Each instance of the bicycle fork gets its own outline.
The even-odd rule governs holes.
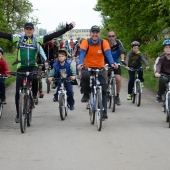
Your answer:
[[[141,87],[141,83],[139,79],[136,79],[134,83],[134,94],[137,94],[137,89],[136,84],[139,83]],[[142,88],[140,88],[140,92],[142,93]]]

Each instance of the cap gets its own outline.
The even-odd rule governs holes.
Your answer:
[[[95,25],[93,26],[92,26],[90,31],[93,32],[91,31],[96,31],[100,32],[100,30],[99,26]]]
[[[32,23],[28,22],[29,23],[25,23],[24,28],[25,29],[27,27],[32,27],[30,28],[34,29],[34,25]]]

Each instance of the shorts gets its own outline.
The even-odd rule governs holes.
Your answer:
[[[121,77],[121,69],[119,64],[117,69],[114,69],[114,74],[116,75],[120,75]],[[109,70],[108,75],[109,77],[111,72]]]

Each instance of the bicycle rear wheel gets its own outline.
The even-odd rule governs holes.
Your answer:
[[[97,105],[96,110],[96,119],[97,127],[98,131],[101,131],[102,125],[102,117],[103,109],[102,100],[102,96],[100,92],[100,89],[97,89],[96,96],[96,107]]]
[[[47,79],[47,91],[48,95],[50,91],[50,84]]]
[[[91,124],[94,124],[95,120],[95,115],[94,106],[93,99],[93,95],[92,91],[90,95],[89,108],[89,112],[90,120]]]
[[[21,92],[19,98],[19,111],[20,125],[20,129],[22,133],[25,133],[26,129],[26,123],[27,115],[26,117],[27,113],[26,114],[27,110],[27,98],[25,94],[26,93]]]
[[[32,120],[32,107],[30,97],[28,97],[27,100],[27,113],[28,111],[27,116],[27,126],[31,126]]]
[[[140,82],[137,82],[136,87],[136,103],[138,107],[140,106],[141,102],[141,87]]]
[[[0,118],[1,120],[3,109],[3,104],[0,103]]]
[[[66,113],[65,112],[65,99],[64,94],[60,94],[59,97],[59,109],[61,120],[64,120],[65,118]]]
[[[115,93],[116,89],[115,84],[115,80],[112,80],[111,85],[111,95],[110,93],[111,97],[110,95],[111,99],[110,97],[111,103],[111,108],[112,112],[115,112],[115,103],[116,105],[115,100],[115,95],[116,95]]]

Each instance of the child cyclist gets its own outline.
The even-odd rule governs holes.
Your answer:
[[[5,72],[10,72],[10,70],[7,63],[3,57],[3,50],[0,46],[0,75],[4,76],[5,75],[9,77],[9,75]],[[5,85],[4,81],[5,83],[5,79],[6,78],[0,77],[0,103],[5,104],[6,104],[6,100],[5,89]]]
[[[149,69],[148,63],[143,55],[139,50],[140,43],[137,41],[133,41],[131,44],[131,51],[127,54],[126,58],[126,62],[127,66],[126,69],[128,70],[130,81],[129,79],[128,86],[128,91],[127,100],[131,100],[131,96],[133,87],[134,87],[135,75],[135,71],[131,71],[130,68],[136,69],[140,69],[142,67],[142,63],[144,63],[146,67],[146,69]],[[139,77],[138,78],[140,79],[141,83],[144,82],[143,76],[143,72],[141,69],[138,73]]]
[[[70,80],[75,80],[76,76],[75,72],[72,66],[71,67],[71,62],[67,60],[67,51],[63,50],[59,50],[58,53],[58,61],[53,64],[53,68],[50,72],[48,76],[49,78],[48,77],[49,82],[52,82],[53,77],[56,78],[60,78],[60,74],[61,70],[65,70],[67,77],[69,77],[72,79]],[[72,83],[73,82],[67,81],[66,80],[65,85],[64,83],[66,89],[68,98],[67,99],[70,109],[70,110],[74,110],[74,95]],[[58,79],[57,84],[58,85],[56,93],[54,95],[53,101],[56,102],[58,101],[58,92],[61,86],[61,81],[59,80]]]

